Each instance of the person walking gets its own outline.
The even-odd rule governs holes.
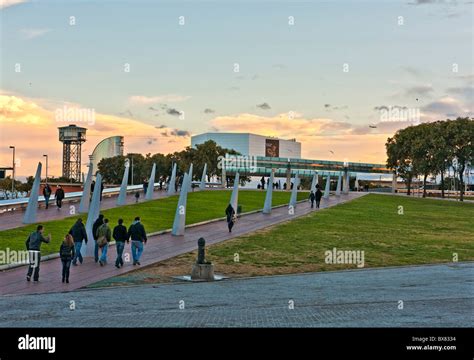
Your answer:
[[[48,209],[49,207],[49,200],[52,193],[52,190],[48,183],[46,183],[43,189],[43,194],[45,201],[45,208]]]
[[[144,244],[146,244],[147,240],[146,232],[144,227],[140,221],[140,217],[136,217],[133,222],[128,231],[128,238],[130,238],[132,242],[131,248],[133,261],[133,265],[140,265],[140,259],[144,248]]]
[[[125,242],[129,243],[129,238],[127,229],[123,224],[123,219],[119,219],[118,221],[118,225],[114,227],[112,236],[116,243],[117,259],[116,257],[115,265],[118,269],[119,268],[124,265],[123,257],[123,253],[125,245]]]
[[[72,264],[76,267],[78,259],[81,264],[83,263],[83,258],[81,252],[82,244],[84,240],[87,245],[88,239],[87,234],[82,218],[78,218],[75,224],[71,228],[69,232],[73,239],[75,248],[75,253],[72,260]]]
[[[39,282],[39,276],[41,256],[41,243],[50,243],[51,239],[51,234],[49,234],[47,238],[43,236],[44,229],[43,225],[38,225],[36,231],[31,233],[28,237],[26,241],[26,247],[29,253],[29,265],[27,275],[27,281],[30,281],[33,274],[33,278],[35,282]],[[33,273],[34,269],[34,275]]]
[[[94,179],[91,183],[90,188],[90,200],[92,200],[93,194],[95,187],[95,181]]]
[[[315,197],[316,203],[316,207],[318,210],[320,206],[320,202],[323,194],[322,193],[320,189],[319,184],[317,184],[316,187],[316,192]]]
[[[99,258],[99,248],[97,244],[97,238],[98,240],[97,232],[98,228],[104,223],[104,215],[102,214],[101,213],[94,223],[92,228],[92,232],[95,243],[94,252],[94,258],[96,263],[98,262]]]
[[[75,244],[72,235],[68,233],[62,243],[60,247],[59,253],[62,264],[62,283],[69,283],[70,266],[73,258],[75,258]]]
[[[312,190],[309,197],[311,204],[311,208],[314,208],[315,195],[313,191]]]
[[[61,209],[62,205],[62,200],[64,199],[65,195],[64,191],[61,186],[62,185],[58,185],[56,191],[55,190],[55,195],[56,203],[58,211]]]
[[[229,232],[230,234],[232,231],[232,229],[235,223],[236,218],[235,215],[235,211],[230,202],[225,211]]]
[[[106,218],[105,220],[104,218],[104,222],[97,230],[97,239],[96,243],[101,250],[101,255],[99,260],[99,264],[102,266],[106,264],[107,262],[107,257],[108,245],[111,240],[111,230],[108,224],[109,220]]]
[[[143,185],[144,195],[146,195],[149,184],[147,179],[145,178],[143,182]]]
[[[261,183],[261,189],[264,190],[265,188],[265,178],[263,175],[260,181]]]
[[[102,201],[103,191],[105,187],[104,182],[105,181],[101,181],[100,188],[100,201]]]

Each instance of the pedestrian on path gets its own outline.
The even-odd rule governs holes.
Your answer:
[[[82,244],[84,240],[87,245],[88,239],[87,234],[82,218],[78,218],[75,224],[70,229],[69,233],[73,238],[75,249],[75,254],[72,260],[72,264],[76,267],[78,259],[81,264],[83,263],[83,258],[81,252]]]
[[[311,204],[311,208],[314,208],[315,195],[313,191],[312,190],[309,197]]]
[[[133,261],[133,265],[140,265],[140,259],[144,248],[144,244],[146,244],[147,240],[146,232],[144,227],[140,221],[140,217],[136,217],[133,222],[128,231],[128,236],[132,241],[131,249],[132,253]]]
[[[98,262],[99,258],[99,248],[97,244],[97,239],[98,239],[97,235],[97,231],[100,226],[104,223],[104,215],[102,214],[101,213],[94,223],[92,229],[92,231],[95,243],[94,252],[94,258],[96,263]]]
[[[115,263],[115,267],[119,268],[124,265],[123,258],[123,253],[125,245],[125,242],[129,243],[129,238],[128,234],[127,229],[123,224],[123,219],[119,219],[118,221],[118,225],[114,227],[113,232],[113,237],[116,242],[116,246],[117,256]]]
[[[29,252],[29,266],[27,274],[27,281],[30,281],[33,274],[33,278],[35,282],[39,282],[39,276],[41,256],[41,243],[50,243],[51,239],[51,234],[49,234],[47,238],[43,236],[44,229],[43,225],[38,225],[36,231],[30,234],[26,241],[26,247]],[[33,273],[34,269],[34,275]]]
[[[52,193],[52,190],[48,183],[46,183],[43,189],[43,194],[45,201],[45,208],[48,209],[49,205],[49,200]]]
[[[146,195],[149,184],[147,178],[145,178],[143,182],[143,186],[144,194]]]
[[[62,264],[62,283],[69,283],[69,278],[71,262],[74,257],[75,259],[75,245],[72,234],[67,234],[60,247],[59,253]]]
[[[60,210],[62,206],[62,200],[64,199],[65,195],[64,191],[61,186],[62,185],[58,185],[55,193],[55,197],[56,201],[57,209]]]
[[[105,189],[104,181],[102,181],[100,185],[100,201],[102,201],[103,193],[104,187]]]
[[[236,220],[235,211],[230,202],[225,211],[227,223],[228,225],[229,233],[231,233]]]
[[[316,187],[316,192],[315,197],[316,203],[316,207],[318,210],[320,206],[320,202],[322,197],[322,193],[319,187],[319,184],[317,184]]]
[[[94,179],[91,183],[90,188],[90,200],[92,200],[93,194],[95,187],[95,181]]]
[[[106,264],[107,262],[107,257],[108,245],[111,240],[111,230],[108,224],[109,220],[108,219],[104,219],[104,223],[98,228],[97,233],[97,239],[96,243],[101,250],[101,256],[99,260],[99,264],[102,266]]]

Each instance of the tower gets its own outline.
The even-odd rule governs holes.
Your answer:
[[[63,153],[62,176],[66,178],[73,179],[77,181],[81,181],[81,149],[82,143],[86,141],[86,133],[87,129],[72,124],[68,126],[59,127],[59,139],[63,144]]]

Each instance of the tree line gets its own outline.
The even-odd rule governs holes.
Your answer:
[[[183,176],[188,170],[192,162],[193,166],[193,179],[200,180],[205,163],[207,166],[207,177],[220,176],[222,171],[219,167],[219,157],[226,154],[235,155],[240,155],[234,150],[220,147],[216,142],[209,140],[208,141],[193,148],[189,146],[183,150],[165,155],[160,153],[143,155],[136,153],[130,153],[124,156],[118,156],[102,159],[98,165],[98,171],[102,175],[105,182],[109,184],[120,184],[124,173],[126,160],[128,158],[131,166],[133,162],[133,184],[141,184],[144,180],[149,178],[153,164],[156,163],[156,177],[170,178],[173,164],[177,163],[177,178]],[[132,184],[132,172],[130,169],[129,178],[129,184]]]
[[[455,120],[439,121],[421,124],[398,130],[393,137],[388,138],[386,143],[387,159],[387,166],[406,182],[408,196],[411,192],[412,179],[421,175],[423,179],[423,197],[426,197],[427,176],[440,177],[441,197],[445,197],[445,174],[451,168],[454,172],[454,178],[458,178],[460,187],[460,200],[463,201],[465,180],[464,176],[466,169],[474,164],[474,119],[459,117]]]

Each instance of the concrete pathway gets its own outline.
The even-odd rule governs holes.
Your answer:
[[[229,280],[211,283],[191,283],[167,285],[147,285],[101,289],[82,290],[66,293],[9,296],[1,298],[2,309],[0,327],[229,327],[472,327],[474,310],[474,263],[464,263],[328,272]]]
[[[232,233],[228,233],[226,221],[219,221],[191,227],[186,229],[186,235],[177,237],[168,233],[150,237],[144,251],[141,261],[142,266],[149,265],[197,249],[197,239],[204,237],[208,245],[214,244],[262,229],[312,212],[308,202],[297,204],[293,215],[289,215],[287,206],[275,208],[269,216],[260,212],[243,216],[237,221]],[[39,283],[26,282],[26,266],[0,272],[0,295],[42,293],[71,291],[102,280],[137,269],[130,263],[126,263],[124,267],[120,269],[115,268],[114,263],[116,255],[115,247],[110,247],[108,254],[109,263],[102,268],[94,262],[93,258],[86,258],[83,264],[71,268],[70,284],[61,284],[61,263],[58,258],[47,261],[41,263]],[[322,199],[320,208],[327,208],[368,194],[355,192],[337,197],[332,195],[328,200]],[[126,244],[125,253],[130,253],[130,245]]]

